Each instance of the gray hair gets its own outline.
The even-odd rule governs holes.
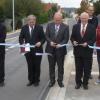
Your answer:
[[[34,15],[28,15],[27,17],[27,21],[33,18],[34,19],[36,20],[36,16]]]

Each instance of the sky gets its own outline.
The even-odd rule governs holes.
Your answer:
[[[47,3],[50,2],[58,3],[61,7],[69,7],[67,8],[72,7],[76,7],[76,8],[80,7],[80,4],[81,0],[41,0]]]

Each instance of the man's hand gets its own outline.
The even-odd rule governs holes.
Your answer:
[[[88,45],[86,41],[85,43],[81,44],[83,47],[87,47]]]
[[[76,46],[78,46],[78,42],[77,41],[73,41],[73,45]]]
[[[40,47],[41,46],[41,42],[37,42],[35,45],[36,47]]]
[[[58,48],[62,45],[58,44],[57,43],[56,48]]]
[[[51,42],[50,41],[50,45],[53,47],[56,47],[57,43]]]

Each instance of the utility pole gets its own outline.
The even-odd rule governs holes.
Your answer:
[[[12,11],[13,23],[13,33],[15,30],[15,4],[14,0],[12,0]]]

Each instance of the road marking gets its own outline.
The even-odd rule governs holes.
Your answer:
[[[16,39],[20,36],[18,36],[11,38],[5,40],[8,41],[14,39]]]
[[[11,32],[9,33],[8,31],[7,36],[18,33],[19,31],[20,33],[20,29],[18,30],[16,30],[15,32]]]
[[[94,71],[90,74],[95,75],[99,75],[99,72],[98,71]],[[75,75],[75,71],[73,71],[72,70],[71,75]]]
[[[46,83],[46,84],[41,93],[38,99],[39,100],[41,100],[45,92],[48,87],[50,80]]]

